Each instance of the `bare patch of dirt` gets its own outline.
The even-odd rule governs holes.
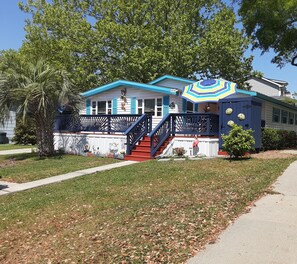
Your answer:
[[[296,157],[297,155],[292,154],[288,153],[284,153],[283,151],[279,150],[269,150],[271,151],[267,151],[253,154],[251,156],[255,158],[262,159],[275,159],[284,158]]]

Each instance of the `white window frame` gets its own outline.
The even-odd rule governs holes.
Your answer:
[[[159,98],[147,98],[137,99],[137,113],[139,114],[143,114],[145,109],[145,100],[154,100],[154,117],[162,117],[163,115],[163,98],[161,97],[157,97]],[[158,100],[161,100],[161,105],[157,105]],[[140,102],[141,99],[141,105],[139,104]],[[160,115],[157,114],[159,113]]]
[[[98,114],[98,103],[101,102],[105,102],[105,114],[112,114],[112,100],[100,100],[102,101],[97,100],[96,101],[92,101],[91,103],[91,107],[92,115],[103,115],[103,113]]]

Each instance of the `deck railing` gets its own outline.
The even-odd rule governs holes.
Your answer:
[[[167,114],[157,126],[152,130],[152,116],[144,114],[142,115],[82,115],[78,116],[66,115],[61,115],[56,118],[55,131],[80,132],[92,132],[115,133],[124,133],[127,137],[127,146],[126,153],[129,155],[134,147],[139,141],[142,138],[149,133],[150,141],[151,156],[153,157],[161,146],[170,136],[181,135],[215,136],[219,136],[219,115],[207,113],[204,114],[196,113],[190,114]]]
[[[193,113],[187,114],[169,114],[163,118],[161,122],[157,125],[149,135],[150,139],[151,155],[153,157],[161,146],[170,136],[174,136],[177,134],[188,135],[211,136],[219,136],[219,116],[215,114],[205,114]]]
[[[141,115],[125,115],[81,115],[77,116],[69,115],[63,115],[57,116],[54,130],[57,131],[82,132],[86,132],[119,133],[123,133],[129,128],[138,120]]]
[[[124,133],[127,137],[127,141],[126,154],[130,155],[132,150],[134,147],[140,140],[142,138],[150,132],[152,128],[152,117],[153,116],[144,114]]]

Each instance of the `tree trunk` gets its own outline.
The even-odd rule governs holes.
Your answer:
[[[45,119],[43,115],[39,115],[35,117],[36,121],[36,130],[37,142],[39,154],[40,157],[48,156],[52,156],[55,154],[54,147],[54,140],[53,129],[54,117],[51,116]]]

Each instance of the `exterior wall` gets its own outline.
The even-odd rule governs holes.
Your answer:
[[[181,90],[182,91],[184,87],[188,85],[190,83],[175,80],[169,79],[165,79],[161,81],[154,84],[155,85],[163,87],[169,87],[175,89]]]
[[[173,154],[173,150],[174,148],[183,147],[186,151],[185,156],[194,156],[193,150],[193,146],[194,138],[184,137],[175,137],[166,148],[163,152],[161,156],[172,156]],[[204,155],[208,157],[213,157],[218,155],[219,145],[219,139],[217,138],[199,138],[198,151],[198,155]]]
[[[278,86],[271,84],[270,84],[259,79],[251,79],[247,81],[251,86],[251,91],[253,91],[261,93],[265,95],[273,97],[274,96],[281,96],[281,92]]]
[[[3,132],[7,133],[7,135],[6,135],[9,140],[10,143],[14,135],[14,129],[16,125],[16,113],[14,111],[10,111],[10,119],[3,124],[5,125],[0,124],[0,131]]]
[[[154,92],[145,90],[122,86],[99,94],[88,98],[85,100],[98,101],[106,101],[116,99],[117,103],[116,110],[118,114],[131,114],[131,99],[132,97],[136,98],[136,114],[137,112],[137,99],[148,99],[163,98],[164,96],[168,96],[161,93]],[[169,95],[169,105],[172,102],[176,102],[177,104],[173,110],[169,108],[169,112],[180,111],[182,108],[182,100],[179,96]],[[162,116],[153,116],[153,120],[152,125],[153,128],[160,122],[164,115],[162,108]],[[125,102],[121,98],[121,90],[126,88],[126,101],[123,110],[122,103]],[[85,105],[80,109],[80,114],[87,114],[86,105]]]
[[[284,130],[293,131],[297,132],[297,126],[296,122],[297,110],[294,111],[293,109],[287,108],[283,106],[274,104],[266,101],[267,102],[263,102],[262,107],[262,115],[261,117],[264,121],[265,119],[265,127],[279,129]],[[281,110],[285,110],[289,112],[294,113],[294,123],[293,125],[287,124],[272,122],[273,114],[273,108],[276,108]]]
[[[99,156],[109,156],[115,153],[120,153],[124,150],[126,150],[126,137],[122,135],[104,135],[84,133],[74,134],[76,133],[54,133],[55,145],[55,150],[62,149],[71,154],[83,154],[85,149],[88,148],[90,151],[92,153]],[[171,156],[174,148],[180,147],[184,147],[186,151],[185,156],[193,156],[193,144],[194,138],[184,137],[175,137],[170,143],[164,151],[162,155]],[[217,138],[199,138],[198,155],[204,155],[210,157],[217,156],[219,143]]]
[[[85,149],[88,148],[90,152],[96,155],[105,156],[111,155],[114,153],[120,153],[121,151],[126,149],[125,142],[126,144],[126,136],[120,135],[109,135],[82,133],[77,134],[73,133],[54,133],[55,146],[55,150],[62,149],[66,152],[72,154],[83,154]]]

